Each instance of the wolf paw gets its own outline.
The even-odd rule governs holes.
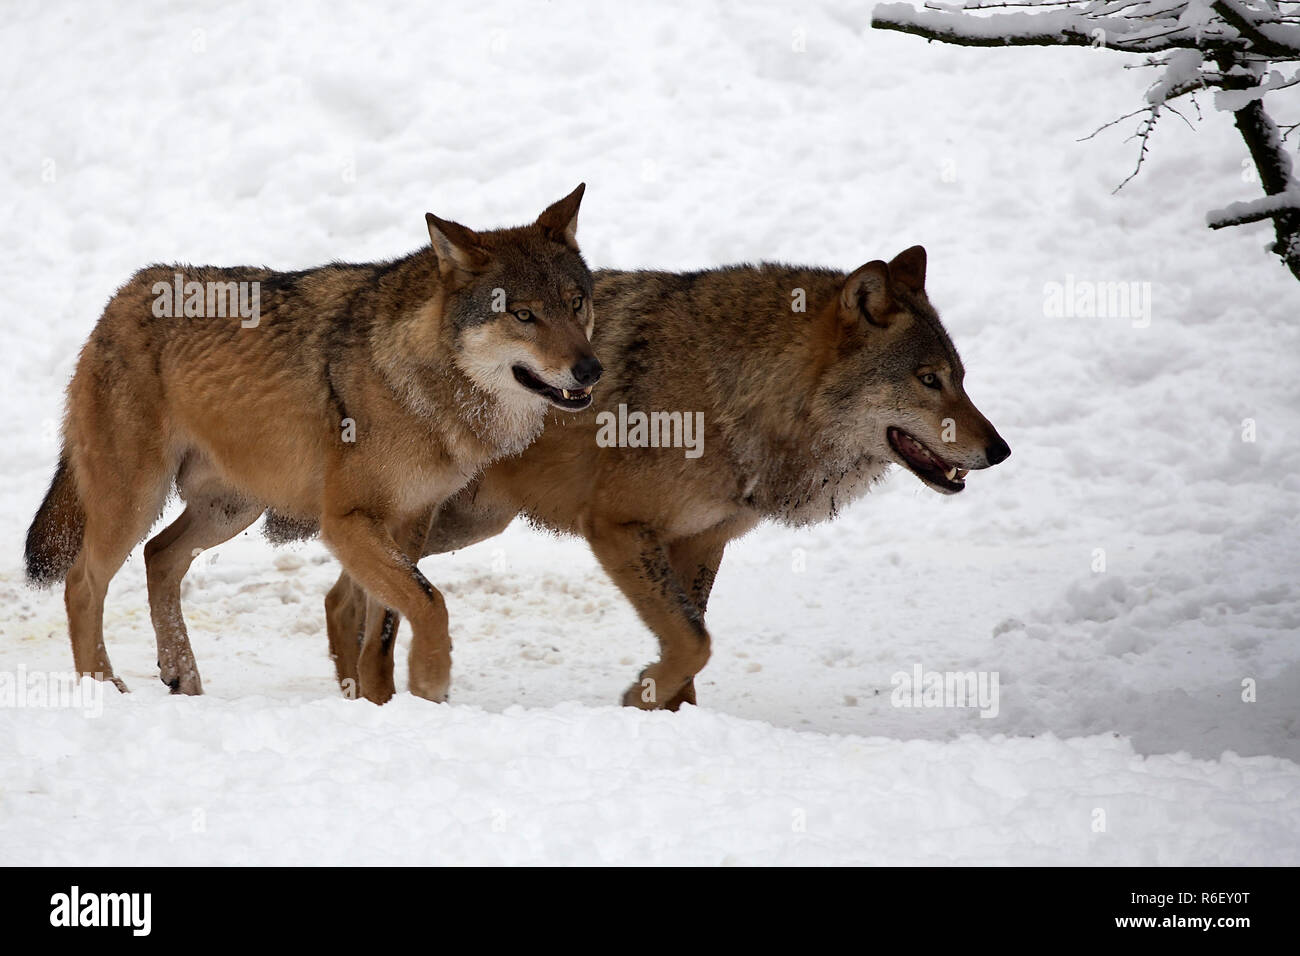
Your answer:
[[[662,709],[675,712],[684,704],[696,705],[696,697],[693,678],[689,680],[667,700],[659,701],[659,688],[654,679],[643,676],[626,691],[622,699],[622,705],[647,710]]]
[[[189,696],[197,696],[203,693],[200,679],[196,670],[192,667],[184,672],[178,668],[160,666],[159,676],[162,683],[169,688],[170,693]]]
[[[693,679],[691,679],[671,698],[663,705],[663,709],[673,712],[678,711],[683,704],[697,705],[696,694]]]
[[[410,692],[415,696],[437,703],[447,703],[449,696],[449,687],[444,683],[435,681],[426,683],[412,682]]]
[[[414,695],[438,703],[447,702],[450,685],[451,662],[449,654],[431,655],[416,654],[413,649],[409,662],[408,670],[409,680],[408,684],[410,692]]]

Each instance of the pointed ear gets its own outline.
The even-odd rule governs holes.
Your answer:
[[[924,293],[927,257],[924,247],[917,245],[900,252],[888,265],[890,277],[898,285],[912,293]]]
[[[573,250],[578,251],[576,240],[577,217],[580,205],[585,189],[585,183],[581,183],[567,196],[548,207],[537,219],[537,223],[553,240],[563,243]]]
[[[841,314],[845,321],[852,322],[864,319],[873,326],[884,328],[890,324],[896,308],[891,288],[890,266],[880,260],[874,260],[858,268],[846,279],[841,291]]]
[[[470,273],[478,272],[486,264],[487,256],[480,245],[478,236],[474,231],[456,222],[442,219],[431,213],[426,213],[426,220],[433,247],[444,272],[451,270]]]

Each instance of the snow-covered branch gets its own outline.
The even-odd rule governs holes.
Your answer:
[[[1267,95],[1300,82],[1300,70],[1288,76],[1274,64],[1300,61],[1300,4],[1293,0],[954,0],[929,0],[919,9],[905,3],[881,3],[873,11],[872,26],[956,45],[987,47],[1030,46],[1086,46],[1144,55],[1143,67],[1156,67],[1160,73],[1146,92],[1146,106],[1128,115],[1145,114],[1136,134],[1141,146],[1136,170],[1120,186],[1128,182],[1142,165],[1157,120],[1165,109],[1181,116],[1170,101],[1208,89],[1215,89],[1214,106],[1231,114],[1259,176],[1266,197],[1211,212],[1207,223],[1214,229],[1272,219],[1277,233],[1272,249],[1300,280],[1300,189],[1281,135],[1264,107]]]
[[[1247,9],[1235,0],[1215,0],[1211,7],[1227,23],[1237,30],[1239,34],[1250,42],[1254,52],[1277,59],[1300,58],[1300,44],[1297,40],[1295,29],[1278,24],[1272,14],[1263,14]]]
[[[1218,229],[1256,222],[1274,218],[1280,213],[1300,213],[1300,189],[1293,189],[1286,192],[1253,200],[1233,203],[1223,208],[1210,211],[1205,218],[1210,229]]]
[[[1270,249],[1281,258],[1296,278],[1300,280],[1300,211],[1290,207],[1295,205],[1294,197],[1300,194],[1300,183],[1294,178],[1292,161],[1285,150],[1279,130],[1265,110],[1262,100],[1254,100],[1233,113],[1234,122],[1249,152],[1260,177],[1261,184],[1268,198],[1282,197],[1268,218],[1272,218],[1275,226],[1275,241]]]
[[[1082,3],[1078,5],[1032,4],[1054,8],[1044,13],[1001,13],[983,17],[969,12],[948,12],[930,8],[919,10],[906,3],[882,3],[873,8],[872,26],[958,45],[993,47],[1022,46],[1078,46],[1113,49],[1125,52],[1148,53],[1177,48],[1251,53],[1251,46],[1237,33],[1180,24],[1177,17],[1145,18],[1127,14],[1107,15],[1098,10],[1121,4]]]

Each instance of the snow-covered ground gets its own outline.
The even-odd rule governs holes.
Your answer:
[[[582,862],[671,863],[873,862],[1300,863],[1300,288],[1264,250],[1268,226],[1209,232],[1205,211],[1257,195],[1229,117],[1210,111],[1194,132],[1169,118],[1140,177],[1112,197],[1136,157],[1125,126],[1083,144],[1075,140],[1140,103],[1145,77],[1105,50],[961,50],[868,29],[869,4],[512,5],[488,0],[427,14],[407,4],[84,7],[13,3],[0,29],[1,222],[0,377],[7,419],[0,496],[0,674],[70,668],[62,596],[23,584],[20,543],[54,467],[62,394],[78,349],[116,285],[147,261],[254,262],[285,268],[388,257],[425,242],[425,210],[480,226],[518,222],[586,180],[580,240],[593,266],[684,268],[775,258],[850,268],[920,241],[930,251],[929,289],[964,357],[969,391],[1014,449],[1011,459],[944,499],[899,473],[832,524],[798,531],[766,526],[729,549],[709,608],[716,653],[698,683],[701,708],[669,716],[612,707],[655,644],[580,542],[554,540],[517,525],[499,538],[422,564],[450,601],[455,649],[453,703],[441,707],[403,695],[384,708],[338,698],[325,648],[321,600],[338,567],[318,543],[274,552],[255,531],[201,558],[186,583],[186,610],[208,697],[175,700],[157,680],[139,550],[112,585],[105,622],[111,659],[134,692],[90,710],[0,707],[0,863]],[[998,675],[998,711],[893,707],[893,676],[917,667]],[[1060,315],[1051,284],[1149,282],[1150,315]]]

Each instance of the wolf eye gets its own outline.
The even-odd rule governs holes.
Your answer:
[[[575,312],[581,311],[584,302],[584,298],[581,294],[574,296],[572,303],[572,307]]]
[[[938,377],[933,373],[925,373],[920,376],[920,381],[927,387],[937,390],[941,387]]]
[[[519,309],[513,313],[520,322],[531,323],[536,321],[534,314],[530,309]]]

